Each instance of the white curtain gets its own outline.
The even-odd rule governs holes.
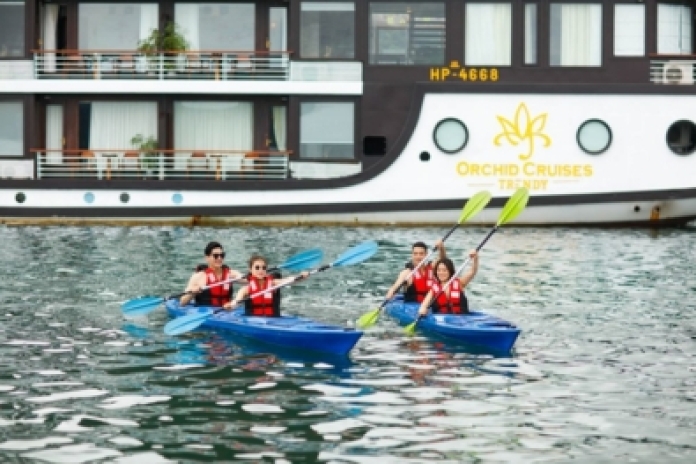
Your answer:
[[[692,50],[691,39],[692,35],[691,20],[692,11],[691,7],[679,5],[658,4],[658,37],[657,52],[660,54],[691,54]]]
[[[253,149],[253,108],[251,103],[245,102],[175,102],[174,109],[174,148],[178,150],[202,151],[209,150],[220,150],[249,151]],[[179,153],[175,158],[175,169],[185,170],[188,156]]]
[[[146,4],[140,4],[140,28],[139,39],[142,40],[146,38],[150,35],[152,30],[158,28],[158,4],[154,3],[148,3]]]
[[[468,3],[466,7],[465,42],[465,64],[470,65],[500,65],[505,66],[511,64],[511,39],[512,27],[511,23],[512,9],[510,3]]]
[[[614,25],[614,56],[643,56],[645,48],[645,6],[642,4],[633,5],[627,4],[615,4]]]
[[[286,151],[286,138],[287,134],[286,119],[286,107],[282,106],[274,106],[273,109],[273,127],[278,151]]]
[[[185,37],[189,44],[189,49],[195,51],[200,49],[199,13],[199,4],[179,3],[175,3],[175,22],[180,26]]]
[[[91,107],[90,133],[89,148],[104,152],[133,150],[134,148],[130,141],[136,134],[141,134],[146,138],[151,136],[157,138],[157,104],[153,102],[92,102]]]
[[[57,24],[59,12],[59,5],[55,4],[44,4],[43,24],[43,28],[42,32],[43,36],[43,50],[55,50],[57,45],[56,42],[56,38]],[[44,53],[44,72],[56,72],[56,54],[52,52]]]
[[[537,64],[537,3],[530,3],[525,5],[524,41],[524,64],[530,65]]]
[[[601,20],[601,4],[582,5],[578,4],[552,4],[551,9],[560,9],[560,37],[552,37],[551,40],[560,40],[560,63],[551,63],[563,66],[601,66],[602,39]]]
[[[46,105],[46,150],[63,150],[63,105]],[[48,152],[46,158],[46,164],[61,164],[63,159],[62,152]]]

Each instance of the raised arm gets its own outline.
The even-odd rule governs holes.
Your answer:
[[[418,314],[423,316],[427,315],[430,306],[434,297],[433,291],[431,290],[430,290],[425,297],[419,309]]]
[[[463,289],[467,286],[477,273],[479,265],[479,256],[477,251],[472,250],[469,254],[472,264],[470,268],[459,277],[462,289]]]
[[[439,258],[437,259],[441,260],[447,257],[445,248],[443,240],[439,240],[435,243],[434,247],[438,250],[439,254]]]

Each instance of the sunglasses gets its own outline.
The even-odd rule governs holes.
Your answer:
[[[211,256],[215,259],[224,259],[226,255],[226,253],[224,252],[220,253],[212,253]]]
[[[267,266],[265,265],[256,265],[252,268],[255,270],[266,270],[267,268]]]

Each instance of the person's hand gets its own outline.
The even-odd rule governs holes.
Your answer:
[[[418,312],[419,317],[423,317],[426,316],[428,311],[427,308],[420,308]]]
[[[443,241],[440,239],[439,239],[435,242],[434,247],[434,248],[439,250],[443,244]]]
[[[386,299],[390,300],[391,299],[392,299],[394,295],[393,296],[393,292],[391,288],[390,288],[386,295]]]
[[[303,280],[309,277],[310,273],[308,271],[304,271],[302,272],[301,272],[299,276],[300,276],[300,280]]]
[[[470,250],[469,257],[472,259],[477,259],[478,257],[478,252],[476,250],[472,250],[471,252]]]
[[[235,298],[233,300],[223,305],[223,309],[228,310],[234,309],[238,304]]]

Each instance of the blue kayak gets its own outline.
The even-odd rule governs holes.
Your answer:
[[[425,332],[456,340],[461,343],[500,352],[509,352],[520,334],[521,330],[513,324],[497,317],[483,312],[472,312],[462,315],[430,314],[419,322],[417,328]],[[387,314],[397,320],[400,325],[407,325],[412,323],[416,320],[420,303],[406,303],[400,299],[389,301],[385,308]]]
[[[349,328],[317,322],[311,319],[292,316],[272,317],[265,317],[245,316],[243,308],[232,311],[222,311],[207,318],[201,327],[226,331],[258,341],[274,345],[301,350],[307,350],[335,355],[346,356],[362,336],[364,332]],[[170,317],[179,317],[200,312],[206,312],[220,308],[189,305],[182,307],[176,299],[166,300],[165,307]]]

